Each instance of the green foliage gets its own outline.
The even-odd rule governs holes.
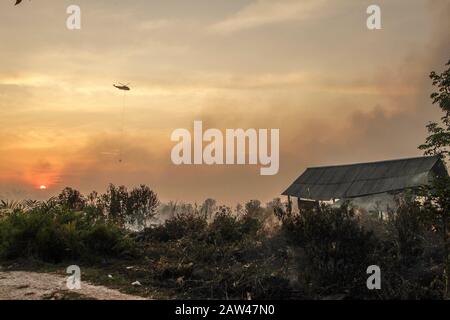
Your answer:
[[[284,269],[282,268],[283,260],[278,258],[279,251],[271,248],[269,238],[262,233],[262,224],[255,218],[245,215],[241,217],[236,216],[228,207],[220,207],[215,214],[211,223],[207,223],[207,218],[201,211],[196,213],[189,210],[183,214],[178,214],[174,217],[167,220],[163,225],[152,228],[139,233],[136,238],[144,248],[144,255],[154,261],[150,270],[159,286],[173,288],[181,298],[192,298],[235,299],[251,297],[256,298],[280,298],[289,294],[288,286],[289,281],[283,277]]]
[[[432,122],[427,125],[429,135],[423,145],[419,146],[419,149],[424,150],[427,155],[440,155],[443,159],[450,155],[450,61],[446,64],[449,68],[440,74],[433,71],[430,75],[432,81],[432,85],[436,87],[436,91],[431,94],[433,104],[437,104],[444,114],[441,119],[441,123]]]
[[[90,228],[83,232],[82,236],[82,240],[85,244],[85,247],[91,255],[103,257],[120,257],[133,256],[134,254],[133,241],[129,238],[125,236],[123,231],[117,226],[109,224],[100,224],[96,223]]]
[[[437,104],[443,113],[440,123],[432,122],[427,125],[429,135],[426,139],[425,143],[419,146],[419,149],[424,150],[427,155],[438,155],[445,161],[450,155],[450,60],[446,65],[448,68],[440,74],[433,71],[430,75],[433,85],[437,88],[431,95],[434,104]],[[447,176],[436,178],[433,182],[432,190],[427,190],[425,195],[430,209],[435,213],[434,226],[441,231],[445,249],[443,254],[445,262],[444,275],[446,297],[450,296],[450,278],[449,237],[450,221],[449,217],[450,213],[450,178]]]
[[[60,204],[72,210],[81,210],[85,207],[86,201],[83,195],[77,190],[73,189],[69,187],[64,188],[58,197],[59,203]]]
[[[300,282],[312,288],[312,293],[330,294],[357,291],[365,288],[366,268],[374,263],[373,254],[377,244],[376,240],[372,233],[365,230],[360,225],[353,211],[343,207],[339,209],[332,209],[328,207],[322,207],[319,212],[311,210],[305,210],[299,215],[285,221],[284,226],[284,231],[293,245],[301,249],[302,255],[307,263],[302,262],[302,267]]]
[[[310,211],[304,210],[300,213],[287,213],[287,205],[276,198],[263,207],[259,201],[253,200],[233,210],[225,206],[217,207],[216,201],[209,199],[200,206],[188,204],[170,204],[162,208],[161,213],[168,217],[160,224],[136,232],[127,228],[129,212],[155,212],[156,196],[145,187],[129,192],[123,187],[110,186],[109,192],[101,196],[95,193],[85,196],[68,187],[57,197],[44,202],[28,201],[8,204],[10,210],[0,220],[0,259],[14,259],[31,258],[53,263],[80,261],[104,265],[107,260],[120,261],[120,270],[132,283],[138,278],[143,285],[158,288],[176,298],[239,299],[243,298],[266,299],[341,297],[371,299],[439,299],[445,297],[446,288],[445,257],[446,218],[449,210],[449,182],[437,179],[432,188],[424,189],[421,202],[406,198],[398,210],[383,218],[359,214],[345,207],[335,209],[325,206]],[[380,266],[382,271],[382,290],[369,291],[366,287],[367,267],[374,264]],[[137,265],[136,269],[124,268],[130,264]]]
[[[104,257],[121,256],[125,254],[127,250],[131,250],[132,243],[127,239],[125,235],[117,226],[90,221],[82,212],[78,212],[59,207],[49,211],[34,209],[28,212],[17,211],[0,220],[0,259],[35,258],[50,262],[59,262],[70,259],[90,259],[99,256]]]
[[[221,207],[219,211],[216,214],[214,220],[209,227],[208,232],[208,240],[212,243],[221,245],[222,244],[242,241],[245,237],[256,239],[260,230],[261,232],[262,224],[257,217],[253,217],[247,214],[240,218],[234,216],[229,208],[225,207]]]
[[[379,249],[377,258],[384,267],[383,290],[378,294],[385,299],[442,299],[445,291],[443,272],[444,267],[443,260],[443,251],[445,246],[435,224],[434,209],[429,208],[429,204],[408,200],[401,205],[396,212],[392,213],[386,221],[382,221],[383,227],[386,231],[384,236],[380,239],[382,244]]]
[[[412,203],[408,203],[399,207],[395,214],[391,217],[390,222],[393,225],[397,241],[396,246],[398,249],[397,257],[401,260],[402,264],[407,265],[411,264],[419,256],[423,253],[423,235],[425,231],[425,225],[423,219],[423,212],[419,206]]]
[[[245,213],[247,216],[254,217],[259,217],[262,213],[263,209],[261,206],[261,202],[258,200],[251,200],[245,204]]]
[[[234,242],[241,241],[246,233],[242,229],[242,225],[241,221],[238,221],[237,217],[231,215],[231,214],[227,208],[223,208],[216,214],[215,218],[209,227],[208,237],[207,238],[208,242],[217,245],[222,245]]]
[[[211,217],[217,208],[217,204],[216,200],[209,198],[208,197],[203,203],[200,208],[200,213],[206,217],[208,219]]]
[[[127,217],[126,222],[130,224],[141,226],[145,226],[148,219],[152,218],[156,213],[156,209],[159,205],[159,201],[155,192],[154,192],[148,187],[144,185],[140,185],[140,187],[132,189],[128,196],[127,203]]]
[[[156,240],[164,242],[178,240],[184,237],[202,237],[206,229],[207,223],[204,217],[188,212],[186,213],[180,213],[170,219],[166,220],[163,224],[153,228],[145,229],[139,236],[139,238],[151,240]]]
[[[108,219],[116,224],[123,226],[127,224],[134,225],[138,227],[145,227],[148,220],[154,216],[159,203],[157,196],[149,187],[142,185],[138,188],[134,188],[130,193],[125,186],[114,187],[111,183],[105,195],[100,195],[99,204],[105,210],[105,214]]]

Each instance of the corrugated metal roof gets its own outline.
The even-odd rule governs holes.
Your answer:
[[[436,155],[429,157],[422,157],[366,163],[309,168],[299,177],[294,182],[283,194],[307,199],[322,200],[339,199],[356,197],[405,189],[429,184],[430,175],[441,161]]]

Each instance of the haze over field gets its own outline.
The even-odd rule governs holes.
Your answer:
[[[382,7],[383,30],[369,31],[366,27],[366,9],[373,1],[219,0],[129,1],[83,0],[69,1],[35,0],[13,7],[13,1],[1,1],[0,7],[0,195],[10,198],[45,198],[66,186],[72,186],[84,192],[104,189],[108,183],[131,185],[144,183],[155,189],[163,200],[200,201],[209,197],[231,204],[254,198],[266,200],[278,195],[306,166],[368,161],[421,155],[417,147],[425,139],[425,123],[440,116],[430,100],[431,86],[428,75],[431,70],[441,71],[450,51],[450,2],[446,0],[375,1]],[[202,120],[205,128],[280,128],[280,170],[277,176],[259,176],[259,166],[173,166],[170,157],[170,134],[177,128],[192,128],[193,120]],[[118,163],[116,153],[120,147],[122,94],[111,85],[119,81],[131,84],[133,90],[128,94],[124,136],[123,163]],[[70,32],[66,27],[66,8],[75,2],[82,8],[82,30]]]

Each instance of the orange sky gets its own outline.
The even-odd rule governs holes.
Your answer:
[[[12,0],[0,2],[0,198],[48,197],[66,186],[72,186],[86,192],[93,190],[103,191],[109,182],[131,186],[144,183],[154,188],[163,200],[198,201],[210,197],[229,204],[256,198],[266,201],[277,196],[308,166],[398,158],[420,155],[417,146],[424,140],[426,123],[439,117],[436,106],[431,106],[429,71],[441,70],[450,57],[450,25],[448,17],[450,2],[446,0],[376,1],[382,8],[383,30],[369,31],[366,27],[366,9],[373,1],[228,0],[152,1],[32,0],[14,8]],[[258,166],[174,166],[170,159],[170,133],[177,128],[192,128],[193,120],[202,120],[205,128],[280,128],[280,170],[278,175],[261,177]],[[82,30],[69,32],[65,25],[67,6],[76,3],[82,8]],[[111,86],[116,81],[130,82],[133,90],[127,94],[123,137],[121,131],[122,94]],[[117,154],[122,144],[123,140],[124,161],[119,164]],[[48,187],[46,191],[39,190],[41,184]]]

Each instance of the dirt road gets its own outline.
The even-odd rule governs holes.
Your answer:
[[[118,291],[101,286],[95,286],[83,281],[80,290],[68,290],[66,286],[66,277],[57,274],[49,273],[41,273],[18,271],[0,271],[0,300],[23,300],[62,299],[74,299],[115,300],[144,300],[142,297],[125,294]]]

